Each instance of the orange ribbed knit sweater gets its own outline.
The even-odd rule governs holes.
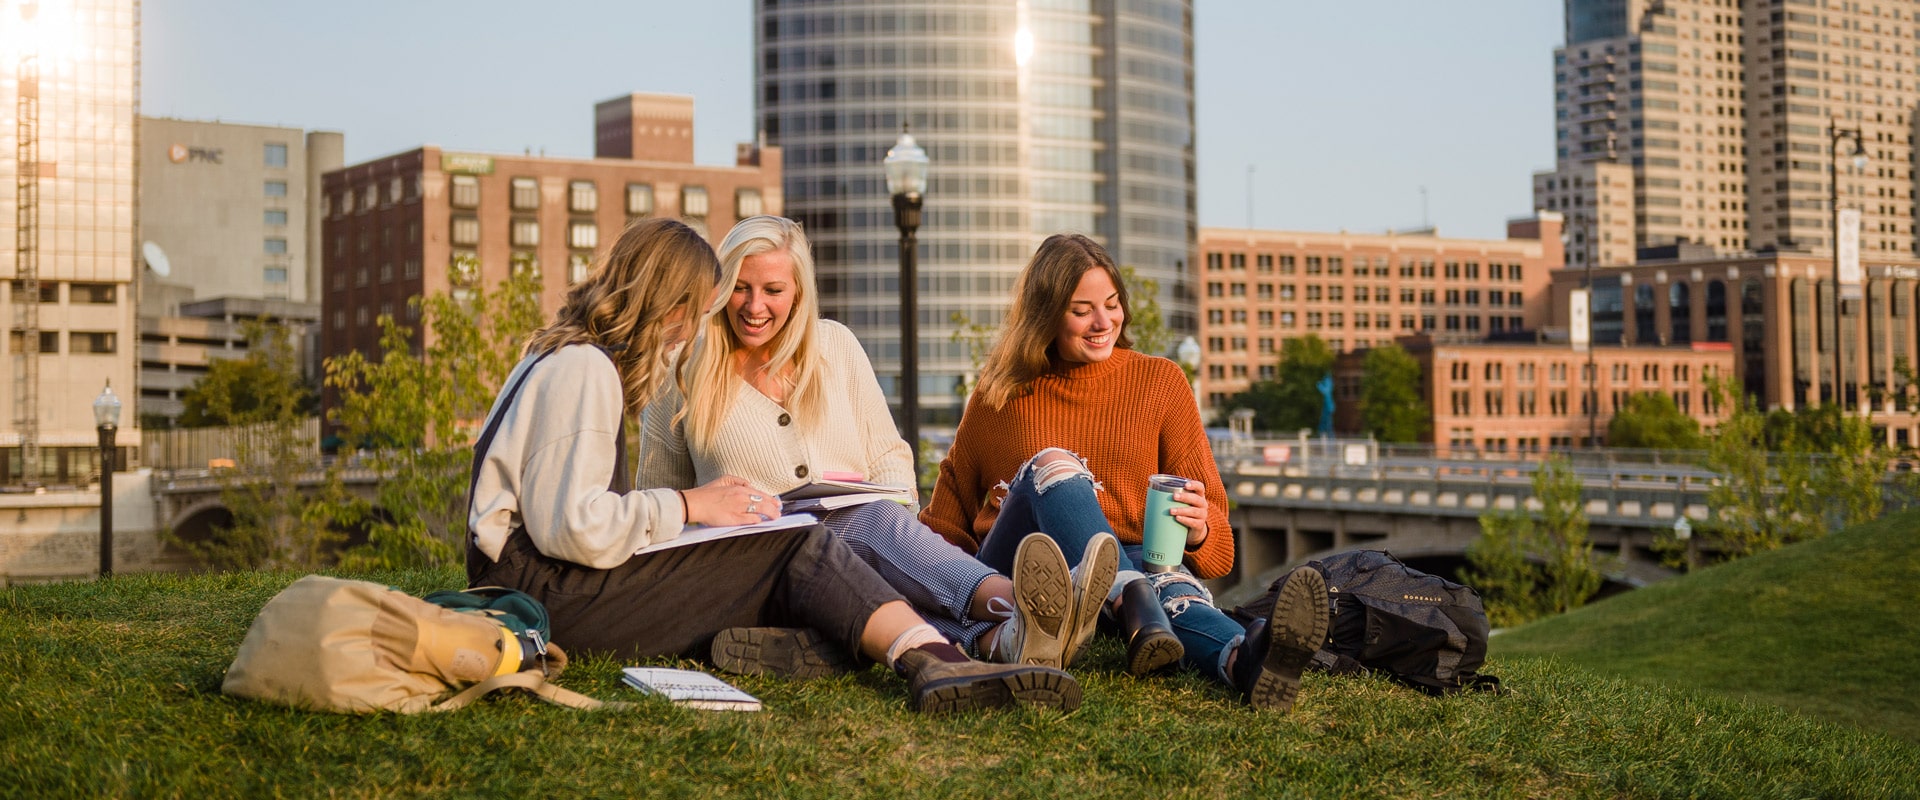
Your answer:
[[[1198,576],[1209,579],[1228,574],[1235,558],[1233,535],[1228,522],[1228,501],[1185,374],[1170,360],[1117,349],[1105,362],[1061,365],[1034,381],[1030,392],[995,410],[975,399],[968,404],[951,449],[942,464],[931,502],[921,515],[921,521],[961,548],[974,553],[992,528],[1008,483],[1027,460],[1045,447],[1058,447],[1078,453],[1102,488],[1097,498],[1117,538],[1125,544],[1140,544],[1148,476],[1158,473],[1177,474],[1203,483],[1209,507],[1209,533],[1199,547],[1186,553],[1185,564]]]

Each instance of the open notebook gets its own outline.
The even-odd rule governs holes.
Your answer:
[[[761,700],[708,673],[702,671],[670,668],[627,667],[623,669],[622,681],[644,693],[664,697],[677,705],[708,710],[756,711],[762,710]]]

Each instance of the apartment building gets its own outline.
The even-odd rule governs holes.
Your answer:
[[[1908,387],[1899,365],[1912,363],[1920,345],[1920,320],[1915,304],[1920,298],[1920,262],[1912,259],[1869,259],[1863,266],[1863,301],[1846,301],[1837,317],[1831,260],[1816,255],[1767,253],[1737,257],[1656,261],[1597,269],[1591,272],[1593,341],[1597,352],[1620,346],[1714,344],[1729,346],[1739,386],[1763,408],[1793,409],[1841,402],[1849,412],[1865,415],[1890,446],[1920,445],[1920,417],[1904,393]],[[1566,318],[1571,293],[1587,286],[1588,274],[1568,269],[1552,275],[1551,302],[1556,318]],[[1842,375],[1840,394],[1836,400],[1836,374]]]
[[[1911,3],[1865,3],[1818,0],[1566,0],[1566,42],[1554,52],[1556,167],[1535,176],[1536,206],[1569,214],[1569,234],[1575,242],[1615,243],[1621,220],[1630,218],[1632,247],[1658,247],[1684,241],[1708,245],[1723,253],[1782,251],[1830,252],[1833,242],[1833,203],[1862,211],[1860,251],[1867,256],[1909,257],[1916,253],[1911,111],[1920,103],[1920,10]],[[1563,193],[1577,181],[1591,188],[1593,161],[1631,171],[1631,207],[1601,206],[1595,213]],[[1617,187],[1620,177],[1601,173],[1602,186]],[[1597,256],[1599,263],[1628,263],[1629,258]],[[1576,246],[1573,263],[1585,264]]]
[[[1431,412],[1430,442],[1448,449],[1476,449],[1489,452],[1527,452],[1604,445],[1608,424],[1633,394],[1655,392],[1670,395],[1679,409],[1706,427],[1716,423],[1728,413],[1728,407],[1716,405],[1709,391],[1709,378],[1732,374],[1736,357],[1728,345],[1701,342],[1681,345],[1576,348],[1566,340],[1503,342],[1459,336],[1419,334],[1396,340],[1421,364],[1421,392]],[[1335,366],[1335,427],[1342,431],[1361,431],[1360,391],[1364,352],[1342,354]]]
[[[1546,212],[1509,222],[1507,240],[1446,238],[1431,230],[1383,234],[1298,232],[1212,228],[1201,230],[1200,395],[1207,410],[1257,381],[1274,377],[1283,340],[1315,333],[1340,352],[1359,351],[1417,333],[1480,338],[1525,335],[1549,324],[1550,310],[1545,290],[1563,259],[1560,214]]]
[[[543,280],[542,309],[556,311],[568,287],[586,276],[597,253],[637,217],[664,216],[683,220],[717,243],[738,219],[762,213],[781,214],[781,149],[743,143],[732,166],[705,166],[692,163],[691,139],[692,98],[668,95],[638,95],[612,99],[595,107],[596,151],[685,158],[673,161],[649,161],[620,157],[573,159],[447,151],[432,145],[327,172],[321,183],[322,353],[327,357],[353,351],[378,352],[380,315],[391,315],[404,323],[417,322],[409,298],[502,282],[515,270],[531,270]],[[623,107],[631,117],[623,124],[617,117]]]

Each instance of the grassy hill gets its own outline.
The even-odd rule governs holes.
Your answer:
[[[1920,511],[1900,513],[1821,539],[1711,567],[1681,579],[1665,582],[1495,636],[1489,647],[1494,658],[1547,657],[1597,673],[1684,691],[1761,701],[1829,721],[1883,731],[1920,744]]]
[[[648,700],[636,711],[586,713],[507,696],[445,715],[349,717],[299,712],[226,698],[217,687],[254,613],[293,575],[235,574],[203,576],[123,576],[102,582],[8,589],[0,602],[0,794],[60,797],[458,796],[869,797],[1574,797],[1898,797],[1920,785],[1920,744],[1714,694],[1598,677],[1561,661],[1501,655],[1487,665],[1512,688],[1511,694],[1429,698],[1381,680],[1309,676],[1294,714],[1251,712],[1225,691],[1188,673],[1139,681],[1122,674],[1119,644],[1101,638],[1079,675],[1088,700],[1075,714],[1017,711],[950,717],[925,717],[906,710],[904,682],[880,669],[825,681],[737,680],[769,705],[761,714],[699,713]],[[584,658],[559,683],[604,699],[641,699],[619,684],[613,661]],[[452,570],[371,576],[416,593],[460,584]]]

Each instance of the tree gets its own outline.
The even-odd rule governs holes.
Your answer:
[[[300,332],[288,325],[251,321],[243,324],[249,352],[242,358],[217,363],[189,392],[195,421],[229,426],[234,465],[222,473],[222,502],[233,515],[233,523],[204,541],[184,540],[169,534],[171,541],[215,568],[311,570],[328,565],[344,538],[337,530],[347,506],[329,481],[316,493],[300,487],[302,477],[320,472],[317,448],[306,428],[314,393],[303,379],[293,342]]]
[[[1132,318],[1126,322],[1126,330],[1136,352],[1158,356],[1168,356],[1174,345],[1174,334],[1166,325],[1158,300],[1159,282],[1152,279],[1140,277],[1133,266],[1119,266],[1122,279],[1129,291]]]
[[[243,322],[243,333],[249,341],[249,357],[213,360],[206,373],[182,395],[184,409],[177,422],[180,427],[190,428],[241,425],[247,420],[272,419],[283,402],[291,404],[291,412],[301,417],[310,416],[318,410],[318,395],[306,381],[291,355],[286,359],[293,363],[290,371],[268,354],[257,357],[255,337],[298,335],[283,327],[276,332],[270,323]]]
[[[1878,518],[1885,503],[1881,485],[1890,455],[1876,445],[1872,429],[1866,419],[1842,413],[1836,406],[1765,413],[1728,383],[1715,380],[1709,387],[1721,403],[1730,395],[1738,397],[1736,411],[1716,427],[1707,441],[1707,467],[1720,477],[1708,492],[1709,517],[1701,531],[1714,537],[1725,555],[1737,557],[1827,535],[1832,530]],[[1679,563],[1678,547],[1668,540],[1661,545],[1668,563]]]
[[[1541,507],[1538,518],[1523,510],[1504,511],[1490,510],[1479,518],[1484,532],[1468,549],[1468,567],[1463,570],[1463,580],[1484,596],[1491,624],[1502,628],[1582,606],[1601,587],[1602,575],[1590,542],[1581,481],[1563,456],[1553,456],[1542,463],[1532,478],[1533,492]]]
[[[1363,359],[1362,367],[1360,411],[1364,430],[1382,442],[1417,442],[1431,430],[1432,412],[1421,390],[1421,371],[1418,361],[1396,343],[1370,349]]]
[[[530,264],[516,264],[508,280],[490,292],[476,281],[452,294],[437,294],[409,301],[419,307],[430,340],[416,355],[412,330],[382,315],[381,353],[376,361],[356,351],[327,359],[326,384],[338,391],[339,402],[330,415],[349,445],[367,450],[365,465],[382,475],[373,505],[382,513],[361,509],[370,534],[367,544],[347,552],[342,565],[356,569],[431,567],[461,563],[464,557],[472,443],[505,378],[518,361],[527,336],[542,323],[539,271]]]
[[[1670,450],[1698,450],[1702,444],[1699,423],[1689,415],[1681,412],[1671,395],[1657,391],[1631,394],[1622,408],[1614,415],[1607,428],[1607,444],[1613,447]]]
[[[1254,427],[1266,431],[1288,432],[1319,427],[1324,400],[1316,384],[1331,372],[1336,355],[1328,344],[1314,333],[1284,340],[1282,346],[1276,379],[1256,382],[1248,389],[1229,398],[1220,412],[1223,417],[1239,407],[1254,410]]]

